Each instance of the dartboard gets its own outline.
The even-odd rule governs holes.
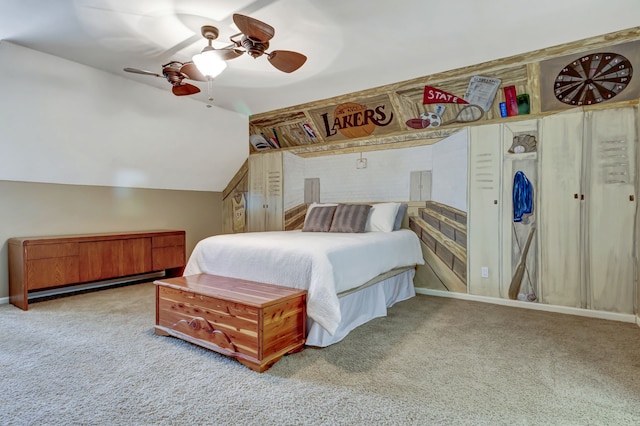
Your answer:
[[[564,103],[577,106],[594,104],[609,100],[624,90],[631,80],[633,71],[630,61],[622,55],[614,53],[594,53],[581,57],[566,65],[557,76],[554,85],[554,92],[557,99]]]

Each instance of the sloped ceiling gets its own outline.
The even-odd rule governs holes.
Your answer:
[[[161,65],[173,60],[187,62],[207,44],[200,34],[200,27],[205,24],[216,25],[221,32],[213,47],[222,47],[228,44],[228,37],[237,32],[232,23],[232,13],[245,14],[270,24],[277,30],[270,48],[297,51],[308,55],[308,61],[301,69],[291,74],[282,73],[271,66],[265,57],[254,59],[246,55],[230,61],[227,69],[211,84],[194,82],[203,92],[191,97],[206,104],[211,96],[216,106],[249,115],[318,100],[414,78],[637,26],[640,7],[638,0],[588,0],[560,2],[556,0],[459,0],[455,1],[407,0],[385,1],[357,0],[134,0],[3,0],[0,18],[0,39],[115,74],[166,91],[166,96],[171,98],[170,86],[164,79],[122,72],[125,66],[161,72]]]
[[[155,88],[130,81],[119,76],[0,40],[0,62],[3,66],[3,77],[0,84],[0,180],[122,187],[209,191],[222,191],[248,156],[248,133],[246,116],[217,107],[207,108],[201,103],[175,97]]]

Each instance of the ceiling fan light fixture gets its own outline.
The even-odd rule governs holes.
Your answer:
[[[227,68],[227,63],[223,60],[220,57],[210,46],[206,46],[201,53],[192,57],[193,62],[201,73],[206,76],[213,79],[222,73]]]

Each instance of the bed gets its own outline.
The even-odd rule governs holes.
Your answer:
[[[386,315],[387,309],[395,303],[415,296],[413,281],[416,265],[424,264],[419,240],[413,231],[406,229],[382,228],[375,226],[375,209],[365,209],[369,212],[365,217],[367,226],[354,228],[348,226],[341,231],[333,231],[324,224],[321,228],[327,231],[309,231],[314,224],[306,220],[304,230],[259,232],[218,235],[201,240],[194,249],[186,265],[184,275],[205,273],[232,277],[307,290],[307,345],[323,347],[339,342],[354,328],[374,318]],[[341,210],[338,204],[328,220],[334,224]],[[313,218],[311,208],[306,216]],[[367,232],[348,232],[354,229]],[[364,213],[360,212],[360,222]],[[386,212],[387,218],[392,212]]]

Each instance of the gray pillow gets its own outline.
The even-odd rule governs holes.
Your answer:
[[[394,231],[402,229],[401,228],[403,219],[408,208],[407,204],[404,203],[399,206],[395,221],[393,228]]]
[[[315,207],[309,212],[302,229],[303,232],[329,232],[336,209],[336,206],[325,206],[323,207]]]
[[[361,233],[365,232],[365,228],[368,216],[372,206],[363,204],[339,204],[336,209],[331,226],[330,232]]]

